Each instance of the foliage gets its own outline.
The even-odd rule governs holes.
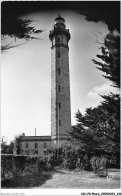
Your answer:
[[[50,165],[51,163],[52,168],[54,168],[58,166],[60,166],[66,169],[73,170],[78,168],[81,169],[89,170],[90,168],[90,163],[89,158],[85,152],[81,150],[83,149],[79,147],[78,147],[68,144],[69,145],[64,145],[58,149],[53,149],[52,154],[52,155],[49,160]]]
[[[105,37],[104,42],[104,47],[103,45],[101,49],[102,51],[102,55],[97,55],[97,57],[103,62],[101,62],[94,60],[92,61],[100,67],[96,67],[100,70],[106,74],[103,76],[113,82],[114,87],[120,88],[120,36],[118,33],[114,32],[111,32]],[[120,96],[119,94],[115,94],[111,93],[107,96],[102,96],[104,99],[102,106],[104,108],[105,112],[105,114],[107,114],[106,128],[105,133],[104,131],[106,137],[111,140],[112,140],[115,145],[115,149],[117,148],[119,152],[120,146]]]
[[[12,159],[12,155],[1,155],[1,176],[2,178],[6,178],[6,174],[8,177],[11,172],[12,174],[13,166]]]
[[[7,140],[5,140],[5,137],[2,138],[1,143],[1,153],[4,154],[13,154],[13,148],[16,147],[17,149],[17,154],[20,154],[20,147],[21,143],[22,133],[21,135],[17,135],[15,136],[13,141],[10,141],[10,144],[7,144]]]
[[[104,77],[109,80],[112,81],[114,87],[118,87],[116,88],[120,89],[120,34],[114,31],[115,32],[110,32],[104,39],[104,46],[101,47],[102,55],[97,55],[97,56],[101,61],[102,59],[101,63],[100,61],[93,60],[94,63],[98,65],[98,67],[97,68],[103,72],[105,73]],[[104,108],[105,114],[106,115],[107,115],[105,122],[105,129],[101,128],[99,129],[105,131],[103,132],[105,136],[108,140],[112,141],[112,145],[115,153],[116,152],[120,157],[120,95],[118,91],[118,94],[111,93],[107,96],[103,96],[101,97],[105,100],[102,103],[102,107]]]
[[[42,160],[40,157],[36,156],[32,156],[14,155],[1,155],[1,173],[2,179],[9,179],[16,180],[17,177],[21,175],[35,175],[43,172],[44,171],[49,171],[53,169],[51,166],[49,168],[49,164],[46,160]]]
[[[83,151],[89,155],[93,153],[94,151],[98,149],[99,141],[100,143],[100,139],[101,138],[97,137],[97,135],[94,135],[93,130],[91,130],[86,128],[82,125],[81,124],[81,123],[76,124],[78,125],[72,126],[72,131],[70,133],[71,137],[70,141],[75,145],[79,145],[80,148],[82,148],[82,152]],[[79,114],[79,111],[78,112]]]
[[[95,173],[99,174],[97,175],[101,177],[106,177],[107,175],[107,169],[106,171],[107,165],[107,160],[105,156],[99,157],[101,158],[93,156],[90,160],[91,165],[94,172]]]
[[[77,154],[75,150],[76,149],[70,148],[69,148],[65,150],[65,155],[63,159],[63,166],[68,169],[71,170],[75,169],[76,168],[77,160]]]
[[[117,156],[120,163],[120,95],[111,93],[106,96],[101,96],[104,100],[101,105],[95,108],[87,108],[85,115],[82,115],[79,110],[76,115],[78,122],[76,126],[73,126],[71,134],[72,140],[77,142],[85,148],[83,149],[87,151],[87,145],[91,151],[102,150],[101,153],[114,152]],[[97,10],[95,6],[92,8],[86,8],[86,12],[80,11],[86,16],[86,20],[95,22],[102,21],[107,24],[110,31],[104,38],[102,36],[102,41],[103,41],[101,49],[102,54],[96,54],[100,61],[92,59],[97,66],[97,70],[98,69],[104,73],[104,77],[112,82],[114,87],[120,88],[120,33],[119,35],[120,29],[120,3],[113,2],[114,6],[111,3],[111,7],[101,2],[98,6],[96,2]],[[116,17],[112,16],[110,11],[118,9]],[[91,141],[89,135],[89,131],[92,136],[92,146]],[[95,138],[99,138],[96,141]],[[87,140],[85,139],[87,135]]]
[[[99,152],[96,153],[96,155],[91,153],[92,154],[87,155],[81,147],[71,144],[67,144],[69,145],[64,145],[58,149],[53,149],[51,153],[52,155],[49,160],[48,162],[53,169],[57,168],[58,167],[64,168],[70,170],[80,169],[87,170],[92,170],[96,173],[98,173],[98,170],[101,174],[99,175],[102,175],[102,172],[105,173],[107,168],[111,168],[111,166],[115,168],[119,168],[121,166],[119,165],[118,164],[118,156],[113,154],[111,157],[111,153],[102,155],[102,153],[101,152],[101,157]],[[60,156],[60,160],[59,158]]]
[[[112,31],[116,29],[119,33],[120,31],[120,2],[100,2],[94,1],[90,2],[81,1],[83,2],[59,2],[38,2],[40,1],[34,2],[9,2],[3,1],[1,5],[1,35],[10,35],[15,37],[22,38],[29,40],[35,38],[33,34],[42,32],[42,30],[37,30],[33,27],[30,25],[32,21],[25,19],[23,19],[20,17],[31,12],[42,11],[45,7],[48,11],[49,9],[51,10],[55,8],[64,9],[74,9],[79,13],[86,16],[86,20],[88,21],[92,21],[97,22],[101,21],[107,24],[110,31]],[[3,52],[11,48],[17,47],[20,44],[14,45],[16,44],[5,44],[7,45],[2,45],[2,50]],[[117,13],[115,14],[112,13]]]
[[[10,144],[14,146],[12,147],[16,147],[17,151],[17,154],[20,154],[20,151],[21,139],[23,135],[21,134],[19,135],[17,135],[15,136],[13,142],[12,140]]]
[[[49,165],[54,169],[54,167],[61,165],[63,160],[64,153],[63,148],[58,148],[60,149],[52,149],[51,154],[49,161]]]
[[[111,154],[113,155],[110,157],[111,156],[107,156],[107,168],[120,168],[120,157],[116,155]]]
[[[40,157],[36,156],[24,156],[16,155],[18,156],[10,155],[2,155],[1,158],[1,169],[2,185],[6,186],[6,183],[10,185],[10,187],[13,187],[16,183],[16,179],[20,178],[21,180],[21,177],[42,174],[46,171],[46,172],[55,171],[56,168],[59,167],[70,170],[82,170],[80,169],[87,170],[92,170],[100,176],[104,176],[107,175],[107,168],[111,167],[113,165],[114,169],[117,165],[117,161],[116,156],[102,156],[100,157],[96,156],[92,156],[90,157],[82,151],[83,150],[78,147],[77,149],[75,146],[68,145],[66,146],[61,147],[58,149],[53,149],[51,158],[47,161],[48,160],[42,160]],[[60,161],[58,161],[59,156],[60,157]]]
[[[30,159],[26,159],[26,161],[24,167],[24,172],[23,170],[24,174],[28,175],[27,174],[29,175],[32,174],[37,174],[39,171],[39,161],[37,157],[35,158],[35,157]]]
[[[5,16],[3,16],[2,18],[2,22],[1,26],[2,24],[1,34],[4,36],[9,36],[14,38],[23,39],[29,40],[30,39],[35,39],[35,37],[31,36],[35,33],[40,33],[44,31],[40,30],[37,30],[32,26],[29,25],[33,22],[31,20],[21,19],[21,18],[19,19],[12,16],[14,15],[10,16],[9,17],[9,18],[5,18]],[[10,22],[10,23],[8,26],[7,23],[8,23]],[[8,17],[8,15],[6,16],[7,17]]]
[[[6,145],[7,141],[4,136],[3,136],[1,140],[1,153],[4,154],[2,153],[6,152],[7,144]]]
[[[120,29],[120,2],[118,1],[88,1],[90,2],[84,1],[76,1],[78,2],[72,1],[71,2],[65,1],[56,2],[58,1],[43,1],[45,2],[38,1],[34,1],[24,2],[24,4],[21,0],[20,2],[2,2],[2,10],[4,6],[6,8],[6,12],[11,12],[9,11],[14,9],[14,12],[22,15],[22,14],[26,14],[32,12],[40,12],[45,10],[43,9],[50,10],[58,9],[67,10],[73,10],[81,14],[86,16],[86,20],[88,21],[92,21],[97,22],[101,21],[108,25],[110,31],[111,30],[112,31],[116,29],[119,31]]]
[[[103,76],[113,82],[114,86],[120,88],[120,34],[115,32],[110,32],[104,39],[104,44],[101,48],[102,55],[98,54],[96,55],[101,61],[97,61],[93,59],[93,62],[98,65],[97,69],[98,69],[103,72],[104,72],[105,75]]]
[[[75,143],[83,148],[86,153],[91,154],[96,154],[96,152],[99,152],[99,154],[113,153],[117,155],[119,162],[120,160],[120,96],[118,92],[118,94],[110,93],[110,94],[106,96],[101,96],[104,100],[101,104],[95,108],[87,108],[84,115],[79,111],[76,114],[76,118],[78,123],[74,126],[73,126],[71,131],[70,133],[71,137],[70,141]],[[120,37],[119,33],[115,32],[111,32],[104,38],[104,42],[102,48],[101,46],[102,55],[97,55],[97,57],[102,61],[93,60],[94,63],[98,65],[98,69],[104,72],[104,77],[112,82],[114,87],[120,88]]]
[[[120,32],[120,2],[114,2],[116,1],[110,2],[102,1],[98,2],[97,1],[93,2],[88,2],[88,5],[83,5],[81,9],[80,14],[82,14],[86,16],[86,20],[89,21],[97,22],[101,21],[107,25],[109,30],[111,31],[118,30],[116,31]],[[115,13],[117,14],[114,14]]]
[[[90,170],[91,169],[90,160],[87,154],[83,157],[84,161],[84,169],[86,170]]]
[[[14,156],[14,163],[15,167],[14,170],[10,171],[10,170],[6,173],[5,177],[2,175],[1,187],[4,188],[12,188],[19,187],[24,188],[39,186],[45,182],[46,180],[51,178],[51,172],[49,172],[45,173],[44,170],[39,171],[41,164],[39,167],[39,163],[41,163],[41,160],[37,157],[18,156]],[[16,161],[17,158],[19,162],[20,164],[20,165],[17,165],[16,163],[17,159]],[[25,163],[22,163],[22,160],[23,158],[23,162]],[[19,168],[21,168],[21,169],[19,171]],[[21,165],[22,164],[22,169],[21,167]],[[8,160],[8,157],[7,158]],[[8,175],[9,174],[11,175]]]
[[[13,152],[13,143],[7,144],[7,140],[4,135],[1,140],[1,154],[12,154]]]
[[[36,29],[32,24],[32,21],[27,19],[23,19],[21,15],[17,12],[15,7],[13,6],[11,6],[11,10],[8,6],[5,6],[4,2],[2,2],[1,17],[1,29],[2,41],[5,41],[8,37],[13,38],[15,39],[15,42],[14,43],[16,42],[16,39],[24,39],[27,41],[31,40],[32,39],[40,39],[35,36],[35,35],[39,34],[43,32],[44,31],[40,29]],[[2,53],[3,52],[11,48],[18,47],[18,46],[23,44],[24,43],[19,44],[8,43],[5,42],[5,44],[2,44],[1,49]]]
[[[119,142],[120,135],[120,131],[119,126],[116,122],[114,117],[113,119],[114,113],[110,114],[103,105],[101,105],[93,109],[91,108],[86,109],[86,111],[84,115],[79,111],[76,113],[76,118],[78,122],[75,126],[72,127],[72,131],[68,133],[70,133],[71,137],[70,141],[75,144],[80,145],[78,146],[82,147],[82,150],[90,155],[98,153],[100,154],[103,153],[113,153],[118,154],[120,150],[120,140]]]
[[[26,163],[27,165],[28,161],[31,166],[33,162],[33,164],[36,163],[35,159],[32,157],[22,156],[6,155],[1,155],[1,167],[2,177],[6,179],[12,178],[13,179],[18,175],[23,172],[26,172]]]

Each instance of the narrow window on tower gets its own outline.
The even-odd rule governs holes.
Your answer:
[[[60,43],[60,37],[58,37],[58,43]]]
[[[61,103],[59,103],[59,109],[61,109]]]
[[[58,68],[58,75],[60,75],[61,71],[60,72],[60,68]]]
[[[58,58],[60,58],[60,52],[58,52]]]
[[[27,144],[26,142],[25,147],[28,148],[28,143]]]
[[[44,144],[44,148],[47,148],[47,144],[45,142]]]
[[[35,148],[38,148],[38,144],[36,142],[35,144]]]
[[[61,86],[59,84],[58,88],[59,86],[59,93],[61,90]]]
[[[59,120],[59,126],[61,126],[61,120]]]

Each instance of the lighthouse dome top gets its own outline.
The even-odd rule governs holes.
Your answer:
[[[55,24],[59,23],[63,23],[64,24],[65,23],[65,19],[58,14],[58,16],[55,20]]]

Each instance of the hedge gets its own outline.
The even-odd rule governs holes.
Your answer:
[[[2,179],[7,179],[12,178],[13,180],[16,176],[17,175],[23,174],[24,175],[28,174],[37,173],[45,169],[45,163],[40,157],[36,156],[31,156],[15,155],[1,155],[1,175]]]
[[[42,172],[43,171],[51,171],[55,169],[58,166],[71,170],[74,170],[78,168],[81,169],[87,170],[91,170],[98,174],[100,176],[105,176],[107,175],[106,170],[107,172],[107,168],[111,168],[112,167],[116,168],[118,164],[116,156],[110,156],[104,155],[97,156],[93,155],[90,157],[84,152],[82,152],[82,149],[77,149],[71,146],[64,146],[66,147],[61,147],[58,149],[53,149],[51,152],[50,159],[47,161],[38,156],[22,155],[1,155],[1,170],[2,176],[1,174],[2,179],[15,179],[17,175],[24,175],[37,174]]]

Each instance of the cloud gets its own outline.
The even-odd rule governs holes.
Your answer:
[[[87,96],[88,98],[92,98],[93,99],[98,98],[99,95],[105,95],[109,94],[109,93],[114,91],[115,93],[115,87],[114,89],[111,85],[110,87],[110,83],[106,83],[100,86],[95,86],[92,90],[88,92]]]

